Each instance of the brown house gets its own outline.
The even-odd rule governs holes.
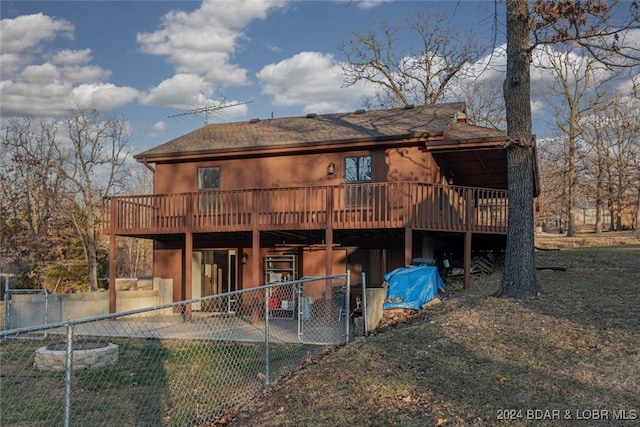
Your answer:
[[[272,261],[284,261],[285,277],[280,273],[277,279],[336,274],[351,270],[353,283],[360,283],[361,273],[365,271],[368,285],[380,285],[385,273],[418,257],[434,258],[436,250],[446,246],[464,253],[467,283],[472,249],[504,247],[507,221],[507,172],[503,132],[468,124],[463,102],[438,105],[271,119],[209,125],[137,155],[136,159],[154,171],[154,195],[111,197],[107,202],[106,233],[111,236],[110,261],[115,260],[116,236],[130,236],[154,240],[154,276],[174,279],[174,301],[258,286],[273,279]],[[115,271],[112,267],[110,290],[114,290]],[[112,306],[115,311],[115,291]]]

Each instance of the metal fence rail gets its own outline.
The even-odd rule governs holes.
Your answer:
[[[10,330],[0,331],[0,426],[195,426],[213,422],[237,405],[257,397],[266,385],[294,370],[300,363],[329,346],[346,343],[349,339],[348,274],[273,284],[252,289],[115,314]],[[184,313],[187,306],[199,306],[202,311],[194,311],[190,321],[185,321]],[[32,340],[17,339],[30,335]],[[33,339],[35,331],[40,338]]]

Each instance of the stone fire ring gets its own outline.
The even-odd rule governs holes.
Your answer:
[[[92,369],[100,368],[115,364],[118,360],[118,346],[114,344],[103,341],[95,340],[78,340],[73,342],[72,348],[73,356],[73,370]],[[66,349],[67,343],[64,341],[38,348],[35,353],[35,360],[34,365],[37,369],[47,371],[65,371]]]

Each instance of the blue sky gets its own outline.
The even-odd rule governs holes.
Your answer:
[[[339,65],[344,59],[337,47],[341,41],[349,39],[351,29],[366,31],[382,18],[393,24],[401,23],[415,10],[447,14],[448,24],[462,31],[472,30],[479,38],[491,44],[496,6],[500,25],[505,12],[492,1],[330,1],[223,0],[219,1],[42,1],[4,1],[0,3],[2,17],[0,111],[3,120],[16,116],[61,116],[76,106],[118,111],[131,122],[132,152],[138,153],[202,126],[205,118],[196,116],[169,117],[180,113],[208,105],[244,103],[238,106],[224,109],[209,117],[210,123],[319,113],[350,111],[361,107],[362,97],[371,93],[371,88],[363,85],[343,88]],[[494,74],[496,85],[501,83],[503,66],[498,59]],[[505,41],[499,24],[497,46]],[[534,132],[544,134],[544,128],[539,122]],[[401,40],[409,45],[411,40]]]

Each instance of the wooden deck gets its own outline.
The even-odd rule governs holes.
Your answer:
[[[505,234],[507,223],[507,192],[503,190],[406,182],[369,183],[328,186],[296,187],[127,196],[105,198],[104,233],[122,236],[146,236],[163,234],[227,232],[261,230],[379,229],[406,228],[422,230]]]

